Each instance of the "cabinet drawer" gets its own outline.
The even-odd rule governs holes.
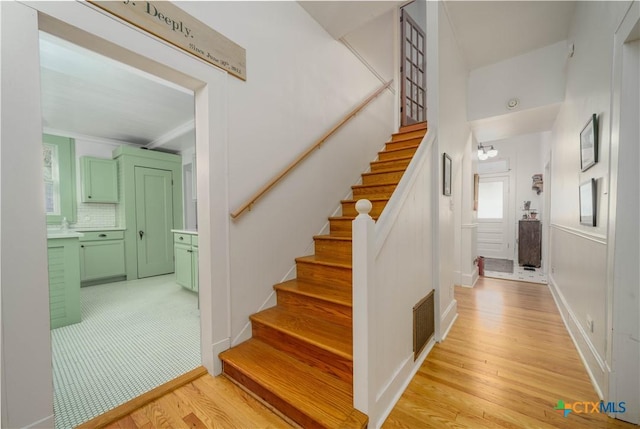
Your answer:
[[[192,235],[188,234],[174,233],[174,243],[191,244],[192,242]]]
[[[112,240],[124,239],[124,231],[92,231],[90,232],[83,232],[84,236],[79,239],[83,242],[89,241],[93,241]]]

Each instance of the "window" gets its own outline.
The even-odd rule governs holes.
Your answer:
[[[503,219],[503,181],[493,181],[491,182],[479,182],[478,201],[478,219]]]
[[[69,138],[44,134],[43,139],[43,161],[45,196],[45,209],[48,224],[59,224],[65,216],[69,222],[74,222],[76,214],[75,160],[74,140]]]

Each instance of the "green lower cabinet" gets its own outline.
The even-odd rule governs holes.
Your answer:
[[[79,239],[75,238],[60,238],[48,240],[48,257],[50,320],[51,329],[57,328],[80,322],[81,321],[80,290]]]
[[[80,262],[81,280],[83,285],[107,283],[108,282],[126,279],[125,255],[123,235],[123,231],[99,231],[97,232],[85,232],[85,236],[80,239]]]
[[[197,237],[189,234],[176,233],[174,236],[175,274],[177,283],[185,288],[196,292],[199,290],[198,279],[198,254]]]

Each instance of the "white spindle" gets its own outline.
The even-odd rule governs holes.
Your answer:
[[[375,223],[369,214],[372,208],[372,203],[368,200],[362,199],[356,202],[356,209],[359,214],[354,220],[352,226],[352,236],[353,308],[353,367],[354,389],[354,407],[364,413],[369,414],[370,407],[375,399],[373,393],[373,369],[369,363],[369,357],[373,357],[373,342],[371,337],[373,333],[370,324],[370,320],[373,316],[371,307],[373,303],[369,296],[370,285],[373,280],[374,266],[374,231]]]

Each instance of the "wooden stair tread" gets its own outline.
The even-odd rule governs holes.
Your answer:
[[[327,219],[332,220],[354,220],[355,218],[355,216],[333,216],[335,217],[330,217]],[[372,219],[377,220],[378,218],[378,216],[372,216],[371,215]]]
[[[348,269],[352,268],[351,262],[347,262],[339,260],[333,260],[327,257],[319,257],[316,255],[308,255],[310,256],[299,257],[294,260],[297,262],[299,262],[315,264]],[[334,217],[329,219],[335,219]]]
[[[319,422],[327,428],[366,428],[369,418],[364,414],[354,409],[352,403],[353,399],[350,385],[301,362],[256,339],[251,339],[222,353],[220,357],[224,360],[225,367],[229,365],[248,375],[257,384],[306,416],[312,421]]]
[[[400,133],[405,132],[409,132],[413,131],[422,130],[422,129],[427,130],[428,126],[427,121],[424,121],[412,124],[403,126],[400,127],[399,132]]]
[[[396,143],[408,141],[413,140],[417,140],[421,141],[424,137],[424,135],[420,136],[413,136],[397,138],[394,140],[386,142],[386,144]],[[399,136],[401,135],[400,133]]]
[[[285,291],[318,299],[350,307],[352,306],[352,291],[346,288],[328,283],[324,284],[305,281],[297,279],[293,279],[276,285],[273,287],[278,291]]]
[[[396,169],[383,170],[373,171],[365,173],[362,173],[362,176],[369,176],[382,175],[388,173],[404,172],[407,169],[403,168],[394,168]]]
[[[352,330],[347,327],[316,318],[312,318],[293,312],[275,306],[250,316],[251,321],[259,323],[298,339],[330,352],[347,360],[352,360]]]
[[[334,240],[347,242],[351,242],[353,238],[349,237],[345,237],[328,235],[315,235],[317,236],[313,236],[314,240]]]
[[[397,186],[398,182],[385,182],[387,183],[382,183],[368,184],[364,185],[364,184],[357,185],[353,185],[352,188],[353,189],[371,188],[383,186]]]
[[[375,198],[366,198],[373,203],[374,202],[378,202],[387,201],[390,199],[388,198],[377,197]],[[354,203],[355,203],[359,200],[349,199],[345,199],[347,200],[341,200],[341,204]]]
[[[414,145],[409,145],[405,147],[400,148],[390,149],[382,151],[380,152],[390,153],[403,151],[409,149],[418,148],[420,144],[419,143]],[[399,158],[394,158],[394,160],[397,160]]]
[[[372,164],[382,164],[389,163],[406,160],[409,161],[414,157],[412,156],[403,156],[405,157],[400,157],[389,160],[382,160],[372,161]]]

